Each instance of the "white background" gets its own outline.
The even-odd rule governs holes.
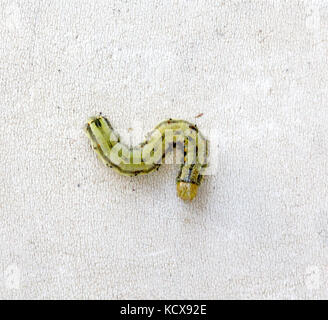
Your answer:
[[[233,298],[328,298],[328,178],[328,92],[328,1],[172,1],[107,1],[8,1],[0,0],[0,297],[5,299],[104,298],[108,299],[143,298],[206,298],[210,299]],[[88,117],[101,111],[128,140],[127,128],[133,128],[138,141],[159,122],[167,118],[184,119],[196,123],[201,130],[218,130],[211,147],[215,150],[216,174],[206,178],[196,199],[189,205],[176,198],[175,186],[176,166],[165,166],[157,173],[133,179],[120,176],[100,163],[91,149],[82,129]]]

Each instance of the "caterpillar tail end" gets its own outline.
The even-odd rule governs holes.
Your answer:
[[[182,182],[178,182],[177,185],[177,194],[181,199],[186,201],[190,201],[194,199],[197,193],[198,185],[192,183]]]

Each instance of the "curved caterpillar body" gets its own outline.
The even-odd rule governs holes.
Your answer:
[[[166,153],[170,151],[175,147],[183,151],[183,155],[179,173],[176,179],[178,196],[184,200],[192,200],[196,195],[198,187],[202,180],[205,168],[207,167],[208,142],[198,130],[196,126],[184,120],[174,120],[170,119],[162,122],[155,127],[153,131],[149,133],[146,140],[140,144],[134,147],[130,147],[120,142],[120,137],[113,129],[109,121],[103,116],[91,117],[85,127],[86,134],[90,140],[93,148],[105,165],[112,168],[120,174],[127,176],[135,176],[148,173],[157,170],[164,161]]]

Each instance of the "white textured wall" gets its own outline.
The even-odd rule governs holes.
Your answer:
[[[107,1],[8,1],[0,0],[0,297],[5,299],[70,298],[271,298],[328,298],[328,164],[328,1],[172,1]],[[101,111],[110,118],[114,127],[125,128],[142,126],[146,132],[163,119],[171,117],[195,121],[200,128],[215,128],[219,132],[211,146],[217,150],[217,174],[206,179],[192,205],[183,203],[175,195],[176,167],[164,167],[157,174],[133,179],[122,177],[104,167],[95,157],[82,130],[87,117]]]

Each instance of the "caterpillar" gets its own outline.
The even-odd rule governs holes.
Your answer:
[[[182,151],[183,155],[180,160],[181,166],[176,180],[178,197],[184,200],[191,200],[196,196],[198,187],[201,183],[207,166],[208,150],[208,142],[195,125],[183,120],[177,120],[169,119],[158,124],[147,136],[145,141],[134,147],[129,147],[120,141],[120,137],[113,129],[110,123],[106,117],[100,116],[90,118],[84,128],[85,132],[91,143],[92,147],[98,156],[106,166],[112,168],[121,175],[132,176],[147,174],[159,169],[160,165],[164,163],[166,154],[176,148]]]

